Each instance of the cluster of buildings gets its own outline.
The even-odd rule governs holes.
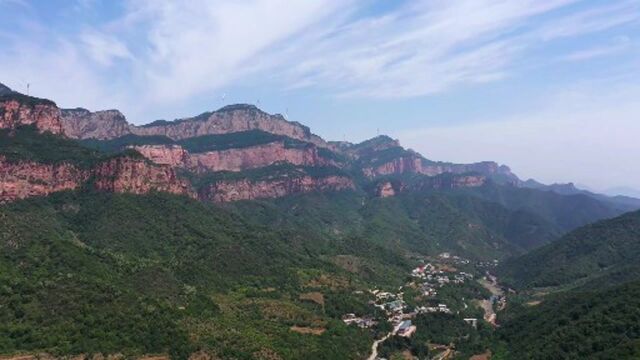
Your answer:
[[[428,297],[433,297],[437,295],[437,289],[447,284],[464,284],[466,280],[473,280],[473,275],[466,272],[459,272],[455,273],[438,270],[431,264],[419,265],[418,267],[412,270],[411,275],[412,277],[422,282],[418,286],[423,296]]]
[[[343,316],[342,319],[345,324],[350,325],[354,324],[361,328],[369,328],[375,326],[378,322],[374,320],[374,318],[367,316],[363,317],[359,317],[352,313],[348,313]]]
[[[440,254],[439,253],[438,257],[443,260],[454,263],[455,264],[461,264],[465,265],[470,263],[471,262],[467,259],[463,258],[456,255],[452,255],[448,252],[444,252]]]
[[[452,312],[448,307],[446,304],[438,304],[437,306],[427,307],[425,306],[419,307],[416,309],[418,313],[439,313],[452,314]]]

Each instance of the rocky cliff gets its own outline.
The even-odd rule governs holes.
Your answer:
[[[79,188],[87,179],[88,173],[73,166],[68,164],[44,164],[26,161],[13,163],[8,161],[3,157],[0,157],[0,203],[35,196],[40,196],[47,195],[54,192]]]
[[[61,119],[65,135],[71,138],[78,139],[88,139],[90,138],[102,140],[111,139],[126,135],[131,133],[130,126],[122,113],[117,110],[109,110],[93,112],[80,108],[74,109],[61,109]]]
[[[171,167],[152,165],[148,162],[142,159],[135,159],[128,157],[118,157],[101,163],[92,170],[93,182],[95,187],[99,190],[119,193],[124,192],[128,193],[141,194],[153,191],[167,192],[195,197],[190,185],[187,181],[179,178]]]
[[[60,117],[60,112],[55,103],[47,100],[34,98],[15,93],[9,93],[4,95],[0,95],[0,129],[14,129],[20,126],[33,125],[37,127],[40,132],[50,132],[54,134],[60,134],[64,131]]]
[[[333,165],[332,161],[319,156],[316,146],[311,145],[300,147],[288,147],[282,140],[271,143],[248,147],[196,153],[190,153],[178,145],[153,145],[133,146],[134,149],[150,160],[156,163],[170,165],[187,169],[197,172],[214,171],[231,171],[235,172],[269,166],[278,163],[287,163],[298,166],[322,166]]]
[[[323,147],[330,147],[323,139],[311,133],[309,128],[298,123],[288,121],[278,114],[272,115],[265,112],[252,105],[240,104],[223,107],[216,111],[204,113],[195,117],[179,119],[174,121],[159,120],[149,124],[140,126],[130,125],[119,111],[111,110],[91,112],[83,108],[62,110],[62,121],[66,136],[77,139],[84,139],[93,138],[103,140],[115,138],[130,134],[142,136],[165,136],[174,140],[178,140],[208,135],[232,133],[253,130],[260,130],[273,134],[280,135],[307,142]]]
[[[132,133],[139,135],[163,135],[175,140],[214,134],[221,134],[254,130],[259,130],[300,140],[314,142],[318,141],[325,143],[321,139],[313,136],[308,128],[300,124],[287,121],[280,115],[271,115],[264,112],[252,105],[240,104],[227,106],[213,112],[204,113],[196,117],[181,119],[172,122],[164,121],[159,121],[139,127],[132,128]]]
[[[285,177],[272,179],[258,180],[243,179],[235,180],[223,180],[217,181],[201,190],[199,197],[202,199],[217,202],[224,202],[270,198],[275,198],[298,193],[306,193],[316,191],[338,191],[356,188],[353,182],[349,177],[333,175],[318,178],[307,175],[298,177]]]
[[[421,174],[429,176],[434,176],[446,173],[461,174],[475,172],[488,176],[500,175],[508,179],[512,179],[517,182],[517,177],[505,166],[501,166],[494,162],[489,161],[469,164],[459,164],[432,162],[425,159],[417,153],[410,153],[407,155],[400,156],[378,165],[372,166],[366,166],[361,169],[365,177],[372,178],[380,176],[397,175],[408,173]]]
[[[487,181],[486,177],[482,175],[469,174],[463,175],[457,175],[447,173],[430,177],[423,177],[409,184],[399,180],[384,180],[377,183],[375,187],[375,195],[382,198],[394,196],[402,192],[409,191],[440,190],[451,190],[455,189],[479,187],[485,185]]]
[[[59,191],[77,189],[88,183],[98,190],[121,193],[131,193],[140,194],[152,191],[159,191],[196,197],[189,183],[179,178],[171,167],[153,165],[143,159],[122,156],[101,162],[91,169],[80,169],[68,163],[52,164],[46,164],[29,161],[11,162],[0,156],[0,202],[8,202],[35,196],[43,196]]]

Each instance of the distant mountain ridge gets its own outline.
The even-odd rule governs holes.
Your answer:
[[[519,287],[538,287],[579,285],[587,283],[598,283],[604,286],[620,283],[630,280],[640,279],[640,211],[634,211],[612,219],[604,220],[576,229],[553,243],[546,245],[519,258],[515,258],[501,265],[500,272],[508,281]]]

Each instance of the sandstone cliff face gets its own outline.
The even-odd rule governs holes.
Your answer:
[[[283,135],[291,138],[308,142],[321,147],[330,147],[323,139],[311,133],[308,128],[298,123],[288,121],[280,115],[270,115],[251,105],[238,104],[225,107],[217,111],[203,114],[199,116],[172,121],[161,121],[142,126],[130,125],[118,110],[110,110],[93,112],[83,109],[63,109],[61,118],[66,136],[76,139],[84,139],[93,138],[102,140],[111,139],[130,134],[145,136],[157,135],[169,137],[174,140],[178,140],[207,135],[232,133],[253,130],[260,130],[278,135]]]
[[[175,140],[213,134],[222,134],[254,130],[261,130],[267,132],[313,143],[319,146],[326,146],[324,140],[311,134],[308,128],[296,123],[287,121],[282,116],[268,114],[251,105],[232,105],[211,113],[206,113],[194,118],[188,118],[170,122],[165,122],[137,127],[132,127],[132,133],[139,135],[163,135]]]
[[[92,169],[84,170],[67,163],[57,164],[45,164],[33,162],[9,162],[4,157],[0,157],[0,202],[8,202],[35,196],[44,196],[58,191],[78,189],[91,179],[94,187],[99,190],[112,192],[141,194],[153,191],[159,191],[196,197],[189,183],[177,177],[173,169],[167,166],[151,165],[144,160],[125,157],[115,158],[101,163]]]
[[[320,166],[333,165],[332,161],[320,157],[315,146],[307,146],[303,148],[291,148],[286,146],[284,142],[278,141],[262,145],[198,153],[190,153],[178,145],[153,145],[133,146],[134,149],[153,162],[188,169],[195,172],[216,171],[231,171],[235,172],[269,166],[278,163],[284,162],[299,166]]]
[[[4,157],[0,157],[0,203],[7,202],[34,196],[41,196],[64,190],[72,190],[80,187],[88,177],[88,173],[78,169],[68,164],[51,165],[32,162],[20,162],[14,163],[7,161]]]
[[[249,200],[267,198],[275,198],[298,193],[306,193],[316,191],[337,191],[356,188],[351,179],[341,176],[334,176],[315,178],[308,176],[262,180],[254,181],[248,179],[232,180],[222,180],[212,184],[200,192],[200,198],[216,202],[226,202],[242,200]]]
[[[135,150],[149,160],[157,164],[183,168],[192,168],[192,159],[190,153],[179,145],[142,145],[140,146],[131,146],[130,148]]]
[[[63,131],[59,110],[54,103],[47,101],[31,101],[33,102],[21,101],[11,97],[7,98],[0,98],[0,128],[9,129],[14,129],[20,126],[27,125],[34,125],[38,128],[40,132],[50,132],[54,134],[61,134]]]
[[[127,122],[123,114],[116,110],[109,110],[93,112],[80,108],[75,109],[61,109],[61,119],[65,135],[75,139],[87,139],[92,138],[101,140],[117,138],[131,133],[130,126]]]
[[[375,188],[375,195],[382,198],[395,196],[400,193],[406,191],[441,190],[450,190],[464,188],[479,187],[485,185],[487,180],[485,176],[479,175],[453,175],[445,174],[445,175],[423,178],[416,182],[409,185],[399,181],[382,181],[377,184]]]
[[[94,178],[94,186],[99,190],[120,193],[126,193],[143,194],[153,191],[166,192],[194,197],[195,195],[191,188],[190,184],[185,180],[178,178],[174,170],[168,166],[157,166],[151,165],[143,159],[135,159],[127,157],[119,157],[101,163],[92,170],[92,174]]]
[[[517,179],[506,166],[500,166],[494,162],[483,162],[468,164],[434,163],[427,163],[419,154],[412,154],[407,156],[399,157],[376,167],[364,167],[362,170],[364,175],[371,178],[388,175],[398,175],[408,173],[422,174],[429,176],[434,176],[446,173],[461,174],[465,173],[476,172],[486,176],[501,174],[509,178]]]

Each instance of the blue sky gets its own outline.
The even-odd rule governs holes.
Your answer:
[[[234,102],[257,103],[269,113],[287,113],[289,118],[310,126],[314,132],[328,139],[358,141],[384,132],[431,159],[461,162],[493,160],[510,165],[517,174],[547,182],[574,182],[600,190],[616,186],[640,187],[639,146],[640,124],[640,0],[599,1],[559,0],[518,0],[344,1],[237,0],[233,1],[108,0],[54,1],[0,0],[0,81],[21,92],[31,82],[31,94],[53,99],[62,107],[82,106],[93,110],[119,108],[133,124],[190,116]]]

